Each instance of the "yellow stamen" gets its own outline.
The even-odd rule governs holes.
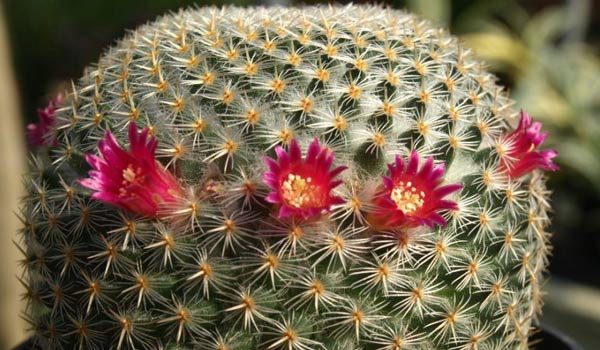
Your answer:
[[[284,201],[289,205],[297,208],[318,207],[322,206],[322,200],[319,195],[322,190],[317,186],[312,183],[312,178],[308,177],[306,178],[296,174],[289,174],[287,178],[282,185],[282,192]]]
[[[390,198],[397,204],[397,209],[401,211],[406,214],[410,214],[414,212],[422,207],[424,203],[425,193],[422,191],[417,192],[417,190],[409,180],[407,183],[401,182],[391,191]]]
[[[123,176],[124,180],[131,183],[135,181],[136,179],[136,173],[133,169],[131,165],[124,170],[123,171]]]
[[[123,178],[122,182],[122,186],[119,190],[119,196],[125,196],[129,195],[126,187],[127,185],[136,183],[139,184],[143,184],[145,177],[142,173],[142,169],[140,168],[134,169],[132,165],[130,165],[125,169],[123,170],[122,174]]]

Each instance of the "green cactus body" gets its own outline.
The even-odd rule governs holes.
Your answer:
[[[201,8],[174,13],[137,29],[104,54],[65,95],[64,105],[56,110],[55,144],[34,151],[22,213],[27,317],[40,344],[52,349],[207,349],[216,350],[285,349],[526,349],[529,335],[541,307],[540,284],[549,249],[547,232],[549,206],[542,173],[536,170],[512,179],[502,170],[503,138],[511,131],[515,115],[506,94],[469,51],[460,47],[454,37],[411,15],[379,6],[288,8]],[[128,145],[127,127],[133,120],[158,140],[156,155],[162,169],[174,175],[182,190],[168,214],[151,218],[98,201],[78,181],[89,176],[84,154],[98,154],[98,144],[108,129],[122,145]],[[444,183],[465,186],[447,197],[457,204],[455,210],[441,210],[447,225],[423,225],[382,229],[371,226],[372,198],[395,155],[406,158],[411,150],[445,164]],[[264,200],[270,189],[261,180],[267,169],[262,157],[275,158],[275,147],[296,140],[304,152],[315,137],[335,154],[335,164],[349,167],[336,177],[343,182],[331,192],[344,201],[309,219],[278,217],[273,204]],[[405,197],[404,211],[420,205],[419,197]]]

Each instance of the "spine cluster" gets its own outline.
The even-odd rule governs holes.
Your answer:
[[[204,8],[175,12],[136,30],[104,54],[65,95],[40,112],[41,123],[28,127],[32,141],[31,170],[25,181],[28,190],[21,213],[26,316],[40,345],[50,349],[195,349],[218,350],[282,349],[294,350],[411,349],[527,349],[528,336],[541,307],[540,285],[548,254],[548,195],[542,170],[556,170],[554,150],[539,150],[546,136],[525,112],[514,113],[509,98],[475,58],[446,33],[404,12],[372,6],[288,8]]]

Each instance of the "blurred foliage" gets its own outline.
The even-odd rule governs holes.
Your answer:
[[[584,42],[582,36],[575,34],[581,31],[582,18],[586,17],[586,11],[571,5],[548,7],[530,17],[515,16],[511,18],[514,22],[511,27],[492,19],[482,23],[480,30],[461,36],[467,45],[499,71],[509,77],[513,84],[512,97],[526,110],[536,118],[542,121],[549,132],[548,144],[559,151],[561,164],[577,171],[593,185],[596,191],[600,191],[600,116],[600,100],[597,95],[600,90],[600,60],[595,54],[593,48]],[[515,4],[512,13],[524,12]]]

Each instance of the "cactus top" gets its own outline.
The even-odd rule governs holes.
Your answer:
[[[554,150],[539,150],[545,135],[526,113],[515,113],[505,92],[479,62],[450,35],[409,14],[376,6],[289,8],[197,8],[170,14],[137,29],[107,51],[57,103],[50,105],[39,124],[29,127],[35,146],[22,213],[28,306],[26,311],[41,345],[52,348],[252,350],[256,349],[524,349],[541,304],[539,287],[548,251],[548,195],[541,170],[556,170]]]

